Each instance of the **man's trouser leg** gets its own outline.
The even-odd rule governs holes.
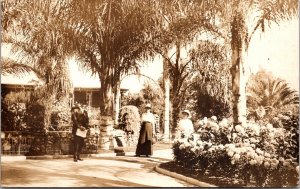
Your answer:
[[[77,160],[78,153],[79,149],[79,141],[80,143],[79,138],[81,138],[75,135],[74,136],[74,148],[73,159],[76,160]]]
[[[78,147],[77,156],[76,156],[78,160],[81,160],[80,156],[84,143],[84,138],[80,137],[78,137]]]

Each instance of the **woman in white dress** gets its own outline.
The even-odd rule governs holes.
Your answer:
[[[177,138],[188,138],[193,132],[194,134],[194,127],[192,121],[190,119],[191,116],[190,111],[186,110],[185,110],[181,112],[182,116],[182,117],[179,122],[178,124],[177,133]]]

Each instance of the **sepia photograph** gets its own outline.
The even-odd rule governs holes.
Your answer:
[[[296,188],[300,186],[299,167],[299,13],[298,0],[1,0],[1,187],[43,187],[114,188],[119,187],[142,188],[166,187],[239,188]]]

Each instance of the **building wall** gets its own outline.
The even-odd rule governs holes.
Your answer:
[[[28,91],[32,91],[34,90],[34,86],[32,85],[17,85],[5,84],[1,84],[1,97],[3,98],[8,94],[11,92],[15,92],[15,93],[17,92],[26,91],[30,92]]]
[[[73,98],[73,103],[77,102],[78,103],[85,105],[89,105],[90,106],[96,108],[100,107],[100,89],[98,88],[74,88]],[[33,91],[35,86],[33,85],[25,85],[7,84],[1,84],[1,97],[4,98],[8,93],[12,92],[29,91]],[[121,95],[128,90],[125,89],[121,89]]]

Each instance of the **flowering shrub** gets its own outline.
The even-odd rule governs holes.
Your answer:
[[[274,128],[272,124],[268,124],[264,125],[250,122],[244,125],[234,125],[225,119],[219,122],[213,117],[209,119],[205,118],[199,122],[201,126],[195,134],[188,140],[181,139],[174,141],[173,150],[175,161],[202,174],[207,174],[217,176],[221,176],[239,179],[243,182],[243,186],[253,185],[257,186],[284,187],[282,186],[294,187],[297,185],[299,168],[298,154],[292,153],[292,149],[295,149],[295,145],[291,142],[291,138],[296,135],[295,130],[285,129],[284,127]]]
[[[132,139],[135,144],[138,142],[138,138],[140,129],[140,115],[137,107],[135,106],[129,105],[127,106],[123,106],[120,110],[119,119],[119,123],[123,122],[122,121],[123,115],[126,113],[128,113],[128,122],[126,130],[133,131]]]

